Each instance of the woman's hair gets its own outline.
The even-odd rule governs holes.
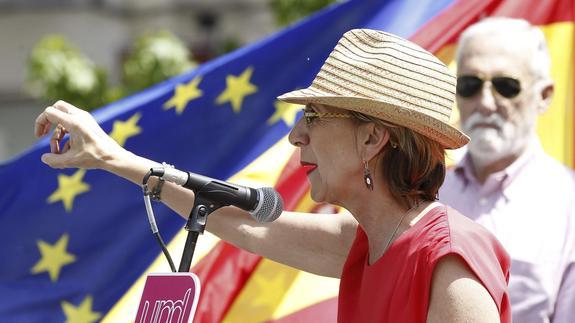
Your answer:
[[[389,144],[384,147],[384,152],[382,162],[383,176],[393,197],[410,208],[416,201],[433,201],[437,199],[438,190],[443,183],[446,174],[445,159],[445,149],[438,143],[408,128],[391,124],[380,119],[352,111],[351,114],[357,119],[363,122],[373,122],[385,128],[390,134]]]

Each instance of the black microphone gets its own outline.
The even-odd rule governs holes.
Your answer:
[[[269,222],[273,221],[279,217],[283,210],[283,201],[280,195],[273,188],[269,187],[259,188],[255,189],[230,183],[194,173],[182,171],[171,167],[157,167],[151,169],[152,174],[168,182],[174,183],[194,191],[197,194],[201,194],[203,198],[223,206],[233,205],[249,212],[253,218],[259,222]]]

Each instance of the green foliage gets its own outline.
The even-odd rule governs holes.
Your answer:
[[[183,42],[167,31],[145,33],[136,40],[133,50],[124,63],[123,68],[123,79],[125,87],[129,93],[137,92],[157,83],[179,74],[186,72],[196,65],[189,59],[189,51]]]
[[[40,40],[31,52],[28,62],[28,88],[33,95],[50,103],[62,99],[88,110],[96,108],[148,87],[162,81],[185,72],[193,68],[195,64],[190,58],[190,52],[184,43],[168,31],[147,32],[139,37],[124,62],[122,68],[122,84],[110,87],[107,80],[107,73],[73,46],[62,35],[49,35]],[[338,0],[269,0],[278,25],[285,25],[310,14]],[[222,46],[221,51],[226,52],[236,48],[240,45],[233,39],[228,39]]]
[[[28,89],[32,95],[49,103],[62,99],[87,110],[91,110],[143,89],[193,68],[195,64],[189,59],[189,51],[181,41],[167,31],[161,31],[153,33],[146,33],[138,38],[131,52],[123,64],[122,84],[112,87],[108,85],[106,72],[95,64],[72,45],[62,35],[49,35],[40,40],[33,49],[28,60]]]
[[[275,16],[277,24],[280,26],[285,26],[318,10],[323,8],[328,5],[335,2],[337,0],[270,0],[270,4]]]
[[[242,45],[238,39],[234,37],[227,37],[229,38],[224,39],[219,50],[219,55],[222,55],[233,51],[241,47],[242,47]]]
[[[32,51],[28,63],[28,85],[31,93],[51,103],[59,99],[63,99],[76,105],[91,109],[103,105],[106,101],[106,73],[66,41],[61,35],[48,35],[39,41]]]

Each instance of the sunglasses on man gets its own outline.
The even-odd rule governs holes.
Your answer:
[[[518,95],[521,91],[520,81],[514,78],[502,76],[495,77],[490,80],[481,78],[475,75],[462,75],[457,78],[456,93],[463,98],[471,98],[481,91],[484,82],[490,81],[493,87],[497,93],[506,98],[512,98]]]

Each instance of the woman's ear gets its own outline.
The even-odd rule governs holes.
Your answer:
[[[361,147],[360,151],[364,152],[363,153],[362,157],[369,161],[378,155],[389,141],[390,135],[388,131],[382,126],[372,122],[361,124],[359,128],[358,135],[359,143]]]

